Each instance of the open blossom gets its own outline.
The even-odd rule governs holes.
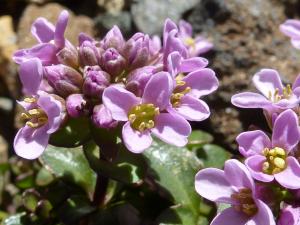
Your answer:
[[[218,81],[213,70],[204,67],[209,63],[204,58],[196,57],[191,58],[187,59],[183,59],[178,52],[174,52],[169,55],[168,64],[168,68],[174,79],[174,88],[170,100],[171,104],[168,108],[168,111],[177,113],[185,118],[185,119],[193,121],[201,121],[208,118],[210,114],[210,111],[208,106],[204,101],[199,99],[201,97],[209,94],[216,90],[218,86]]]
[[[52,96],[44,92],[40,92],[37,96],[25,98],[23,102],[19,102],[24,108],[26,112],[22,114],[22,119],[26,121],[25,126],[19,130],[15,137],[14,142],[14,147],[16,154],[23,158],[30,159],[34,159],[40,156],[43,152],[48,144],[49,139],[51,134],[58,130],[60,126],[64,116],[63,109],[61,102],[57,100]]]
[[[265,133],[259,130],[244,132],[237,137],[237,140],[241,154],[247,157],[245,163],[254,178],[263,182],[270,182],[275,179],[279,184],[286,188],[293,189],[300,189],[300,165],[296,158],[290,154],[298,143],[300,138],[298,119],[297,115],[291,110],[286,110],[278,116],[274,124],[271,141]]]
[[[281,210],[278,222],[278,225],[299,225],[300,223],[300,208],[299,206],[285,205],[285,207]]]
[[[188,122],[180,116],[169,114],[171,113],[163,112],[169,103],[172,87],[169,74],[165,72],[159,72],[151,77],[145,88],[142,98],[137,97],[132,93],[128,91],[121,86],[117,85],[108,87],[103,94],[103,101],[105,105],[111,112],[113,119],[126,122],[122,130],[123,141],[126,147],[132,152],[139,153],[143,151],[151,145],[152,141],[151,133],[169,144],[173,144],[177,146],[184,146],[187,142],[187,138],[191,131],[191,128]]]
[[[69,15],[67,11],[62,11],[58,18],[58,22],[55,26],[44,18],[39,18],[34,22],[32,26],[31,31],[33,35],[40,43],[28,49],[22,49],[15,52],[13,58],[15,62],[19,64],[29,59],[34,58],[39,58],[43,65],[49,65],[57,63],[58,61],[56,54],[65,47],[71,48],[76,51],[70,42],[66,41],[64,37],[64,33],[67,25]]]
[[[216,168],[208,168],[200,170],[195,177],[195,187],[197,192],[203,197],[211,201],[218,203],[224,203],[229,204],[232,206],[224,210],[215,217],[211,223],[211,225],[244,225],[248,224],[259,225],[275,225],[272,212],[268,206],[262,201],[256,197],[256,190],[254,181],[246,167],[240,162],[234,159],[225,162],[224,171]]]
[[[300,49],[300,21],[298,20],[292,19],[288,19],[290,20],[286,20],[283,24],[280,25],[280,29],[282,33],[283,33],[289,37],[291,38],[291,42],[294,47],[298,49]]]
[[[191,24],[186,21],[180,19],[178,28],[179,30],[179,37],[183,42],[188,49],[188,52],[190,57],[197,56],[201,54],[205,53],[213,48],[213,44],[204,38],[205,37],[199,36],[199,35],[194,38],[193,37],[193,30]]]
[[[274,113],[279,113],[287,109],[293,109],[298,107],[300,102],[300,76],[298,76],[296,80],[292,86],[288,84],[289,85],[284,86],[281,81],[280,77],[277,71],[270,69],[263,69],[255,74],[252,79],[255,86],[261,93],[245,92],[234,95],[231,99],[232,104],[238,107],[245,108],[261,108],[267,111],[270,117],[272,117]]]

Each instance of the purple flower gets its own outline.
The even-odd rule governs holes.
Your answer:
[[[229,224],[234,225],[247,225],[245,224],[261,225],[265,224],[271,225],[275,225],[272,213],[268,206],[262,201],[256,197],[256,191],[254,182],[249,172],[242,163],[234,159],[225,162],[224,171],[216,168],[207,168],[200,171],[196,174],[195,181],[195,187],[197,192],[203,197],[211,201],[218,203],[224,203],[231,204],[231,207],[224,210],[215,217],[211,223],[211,225],[225,225]]]
[[[122,74],[121,73],[126,69],[126,61],[125,59],[116,49],[112,48],[108,48],[101,56],[101,67],[108,73],[112,76],[115,77]]]
[[[285,88],[282,83],[279,75],[277,71],[270,69],[263,69],[255,74],[253,78],[253,82],[255,86],[262,94],[255,93],[249,92],[240,93],[233,96],[231,100],[232,104],[238,107],[245,108],[261,108],[267,111],[271,118],[273,113],[279,113],[284,110],[290,108],[292,109],[298,106],[300,101],[300,75],[297,79],[292,86],[288,85]]]
[[[280,29],[282,33],[283,33],[289,37],[291,38],[291,42],[294,47],[298,49],[300,49],[300,21],[298,20],[292,19],[288,19],[290,20],[286,20],[283,24],[280,25]]]
[[[71,43],[65,40],[64,35],[65,30],[67,25],[69,15],[67,11],[63,10],[59,16],[56,26],[55,26],[44,18],[38,18],[33,24],[31,30],[32,33],[40,43],[28,49],[22,49],[15,52],[13,58],[16,63],[20,64],[25,61],[32,58],[39,58],[43,65],[49,65],[57,63],[57,59],[56,55],[59,51],[65,47],[74,48]]]
[[[25,98],[24,101],[18,103],[27,111],[21,115],[26,122],[24,127],[19,130],[16,135],[14,141],[14,148],[17,155],[24,158],[29,159],[34,159],[39,157],[43,152],[48,144],[49,138],[51,134],[58,130],[60,126],[64,116],[63,110],[61,102],[57,100],[52,96],[43,92],[39,92],[38,96]]]
[[[275,179],[279,184],[286,188],[293,189],[300,189],[300,167],[299,163],[295,157],[288,154],[291,153],[298,143],[300,138],[298,119],[297,115],[293,111],[289,109],[280,114],[275,121],[271,141],[265,133],[259,130],[246,132],[242,133],[236,138],[239,145],[239,151],[247,158],[245,162],[246,165],[255,179],[265,182],[270,182]]]
[[[193,121],[201,121],[208,118],[210,114],[209,106],[203,101],[198,98],[211,93],[217,89],[218,85],[218,81],[213,70],[204,67],[209,63],[204,58],[196,57],[191,58],[187,59],[183,59],[178,52],[174,52],[169,55],[168,63],[169,71],[175,79],[175,87],[171,96],[170,100],[171,104],[167,111],[177,113],[185,118],[185,119]],[[184,75],[185,72],[188,75]]]
[[[121,31],[120,30],[117,26],[113,26],[113,27],[106,35],[101,42],[101,47],[105,50],[111,48],[113,48],[120,52],[121,52],[124,47],[125,43],[125,41]]]
[[[77,118],[86,115],[88,115],[89,111],[87,102],[82,94],[72,94],[68,96],[66,100],[66,109],[68,113],[68,115],[74,118]]]
[[[142,98],[138,98],[132,93],[128,91],[121,86],[117,85],[108,87],[103,94],[103,102],[107,108],[111,111],[112,118],[118,121],[126,121],[122,131],[123,140],[126,147],[131,151],[135,153],[140,153],[150,146],[152,142],[151,134],[170,144],[173,144],[177,146],[184,146],[187,142],[187,138],[191,131],[191,128],[188,122],[183,118],[175,114],[174,115],[163,111],[165,110],[169,103],[172,87],[172,80],[168,73],[164,72],[160,72],[153,75],[150,79],[145,88]]]
[[[281,210],[278,222],[277,224],[280,225],[299,225],[300,223],[300,208],[299,206],[285,205],[285,207]]]
[[[99,64],[100,62],[100,49],[97,47],[95,42],[92,42],[88,40],[86,40],[81,44],[79,48],[79,52],[80,64],[83,66],[94,66]]]
[[[192,38],[193,32],[191,24],[183,20],[181,20],[180,19],[178,29],[179,27],[179,37],[183,42],[188,49],[189,55],[191,57],[197,56],[201,54],[205,53],[213,48],[213,44],[204,38],[200,36],[196,36],[195,38]]]

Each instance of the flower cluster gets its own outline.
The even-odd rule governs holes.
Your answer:
[[[136,33],[129,40],[125,40],[119,28],[115,26],[100,40],[96,40],[81,32],[78,38],[79,45],[75,46],[63,36],[68,24],[68,11],[62,11],[55,26],[43,18],[39,18],[33,23],[31,31],[39,43],[31,48],[18,50],[13,57],[14,61],[20,65],[19,73],[25,97],[20,103],[26,111],[21,115],[26,124],[18,133],[15,139],[14,147],[17,155],[31,160],[40,156],[48,143],[50,135],[60,129],[69,118],[88,117],[94,126],[107,129],[112,129],[118,126],[122,126],[122,139],[125,146],[132,152],[140,153],[150,146],[152,142],[152,135],[170,144],[183,147],[187,142],[187,138],[191,132],[189,121],[201,121],[209,117],[210,113],[208,105],[199,98],[216,90],[218,86],[218,81],[213,70],[206,68],[208,61],[204,58],[196,56],[212,48],[212,44],[200,37],[193,39],[191,25],[181,20],[179,27],[170,20],[166,20],[163,32],[163,40],[156,36],[152,38],[143,33]]]
[[[300,147],[299,143],[300,137],[299,119],[300,87],[300,76],[298,76],[293,84],[284,86],[277,71],[270,69],[263,69],[254,75],[253,80],[254,85],[262,94],[248,92],[240,93],[233,96],[231,100],[233,105],[243,108],[259,108],[263,109],[265,117],[272,133],[268,133],[261,130],[253,130],[241,133],[236,139],[239,152],[245,159],[243,163],[235,159],[232,159],[225,162],[224,170],[212,168],[204,169],[198,172],[195,178],[195,187],[197,192],[206,199],[219,203],[223,203],[227,206],[225,210],[221,211],[212,221],[211,225],[223,225],[227,224],[244,225],[248,224],[259,225],[299,225],[300,219],[299,215],[300,209],[299,201],[300,181],[300,173],[299,154]],[[290,21],[290,20],[281,25],[281,30],[286,34],[292,38],[292,42],[295,47],[299,47],[300,33],[300,25],[299,21]]]

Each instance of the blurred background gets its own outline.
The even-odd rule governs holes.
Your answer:
[[[260,110],[241,110],[231,105],[230,100],[231,96],[239,91],[254,90],[251,81],[253,74],[262,68],[270,68],[277,69],[286,83],[291,83],[300,71],[300,53],[291,46],[287,37],[280,33],[278,26],[288,18],[297,18],[300,14],[300,0],[294,0],[138,0],[62,0],[58,1],[44,0],[0,0],[0,165],[16,163],[26,167],[28,162],[19,162],[13,155],[12,143],[15,134],[20,125],[17,118],[19,110],[16,106],[16,99],[21,98],[21,92],[17,74],[18,68],[11,58],[13,52],[17,49],[30,47],[36,42],[31,35],[30,28],[33,21],[38,17],[42,16],[54,22],[61,11],[66,8],[71,14],[66,34],[67,38],[76,45],[77,36],[81,31],[99,38],[114,25],[118,25],[126,37],[130,37],[135,31],[141,31],[152,35],[161,33],[164,21],[168,17],[176,21],[184,19],[191,23],[195,34],[201,34],[214,43],[214,49],[203,56],[209,59],[210,63],[209,67],[214,69],[220,81],[220,86],[217,92],[211,95],[206,99],[212,111],[210,119],[199,124],[192,124],[196,128],[204,129],[213,135],[216,143],[222,146],[232,153],[236,153],[235,137],[251,125],[262,127],[266,126]],[[16,190],[12,185],[4,185],[5,176],[0,176],[0,193],[4,192],[13,195]],[[0,196],[0,209],[4,207],[6,211],[13,213],[14,208],[13,204],[5,204],[6,197]],[[6,168],[0,166],[0,172]]]

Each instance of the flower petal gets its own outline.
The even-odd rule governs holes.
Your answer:
[[[172,52],[168,57],[168,67],[167,65],[169,73],[174,77],[179,73],[182,59],[181,55],[176,51],[177,52]]]
[[[271,225],[275,225],[275,222],[274,217],[270,208],[262,201],[258,199],[256,200],[256,204],[258,208],[258,212],[253,216],[249,222],[249,224],[258,225],[266,224]]]
[[[65,10],[63,10],[60,14],[58,18],[56,26],[54,35],[54,39],[55,45],[59,48],[63,48],[65,45],[65,40],[64,35],[68,21],[69,15],[67,11]]]
[[[300,138],[299,127],[298,118],[295,112],[289,109],[280,114],[276,119],[274,124],[272,138],[272,146],[275,147],[280,147],[284,148],[287,152],[291,151],[298,143]]]
[[[266,174],[262,172],[262,165],[266,160],[266,158],[264,156],[260,155],[254,155],[249,157],[245,160],[245,164],[251,174],[251,176],[257,180],[264,182],[270,182],[274,180],[274,176],[272,175]]]
[[[232,96],[231,101],[232,104],[238,107],[243,108],[269,108],[272,104],[270,101],[260,94],[256,93],[248,92],[244,92]]]
[[[215,73],[212,69],[204,68],[206,69],[201,69],[190,73],[182,79],[185,83],[186,82],[185,86],[189,87],[192,89],[190,93],[196,97],[197,98],[201,97],[201,96],[209,94],[216,90],[218,87],[218,80],[215,75]]]
[[[298,20],[292,19],[288,19],[290,20],[286,20],[282,25],[281,23],[280,28],[281,32],[293,39],[295,38],[298,39],[300,38],[300,21]]]
[[[56,100],[50,95],[44,92],[41,96],[41,93],[43,92],[39,92],[40,97],[39,98],[37,102],[37,103],[44,111],[47,115],[48,119],[48,127],[47,133],[49,134],[53,133],[58,130],[61,124],[63,119],[62,110],[62,103],[57,100]]]
[[[235,159],[231,159],[226,161],[224,166],[224,170],[225,176],[228,181],[231,185],[232,186],[237,188],[237,190],[243,188],[248,188],[252,190],[254,189],[254,182],[251,176],[251,175],[244,164]]]
[[[131,128],[130,122],[126,122],[124,126],[123,125],[122,133],[123,141],[125,145],[128,150],[134,153],[140,153],[142,152],[150,146],[152,142],[152,138],[150,134],[150,131],[147,130],[143,132],[137,131]]]
[[[191,37],[193,33],[192,32],[192,28],[191,24],[187,22],[184,20],[180,20],[178,24],[180,25],[178,26],[179,28],[180,35],[184,36],[182,37],[189,36]]]
[[[45,126],[35,129],[26,126],[22,128],[17,132],[17,133],[14,140],[14,149],[17,155],[23,158],[28,159],[35,159],[39,157],[44,151],[48,143],[49,139],[49,135],[46,131],[47,127]]]
[[[293,189],[299,189],[300,187],[300,167],[299,163],[296,158],[290,156],[286,158],[287,168],[281,172],[274,175],[275,178],[277,182],[281,185],[286,188]]]
[[[27,95],[35,95],[37,92],[42,81],[43,71],[42,65],[39,59],[35,58],[33,58],[21,63],[20,67],[19,72],[20,79],[23,86],[23,92]]]
[[[175,109],[176,111],[177,112],[186,119],[192,121],[202,121],[208,118],[210,114],[210,111],[208,105],[203,101],[194,97],[189,95],[186,95],[181,98],[180,106]]]
[[[195,188],[198,194],[207,199],[211,201],[223,203],[232,203],[231,195],[233,194],[235,190],[233,189],[228,181],[225,177],[225,173],[222,170],[214,168],[206,168],[201,170],[196,174],[195,179]]]
[[[271,142],[269,138],[263,131],[259,130],[254,130],[256,131],[250,131],[241,133],[236,139],[239,145],[239,150],[242,155],[246,157],[257,154],[261,154],[264,148],[268,147],[269,149],[271,146]]]
[[[113,119],[120,121],[127,121],[128,119],[128,113],[132,107],[139,104],[140,103],[140,99],[133,94],[122,87],[120,86],[115,85],[109,87],[104,90],[102,99],[104,104],[111,112]]]
[[[228,208],[219,213],[213,220],[210,225],[229,225],[227,224],[234,225],[246,225],[248,220],[249,220],[247,216],[243,213],[238,211],[231,207],[229,208]],[[260,225],[262,225],[261,223]]]
[[[47,43],[53,40],[55,27],[54,26],[54,25],[44,18],[43,18],[39,17],[41,18],[36,19],[32,25],[31,30],[31,32],[36,39],[41,43]]]
[[[192,48],[191,50],[193,54],[191,55],[200,55],[205,53],[209,51],[214,47],[213,43],[212,43],[205,39],[199,36],[195,38],[196,43],[195,45],[195,49]]]
[[[191,132],[191,128],[189,123],[183,118],[181,116],[174,114],[166,113],[162,113],[155,117],[155,127],[151,130],[154,135],[165,142],[171,144],[178,146],[182,146],[186,145],[187,141],[187,137],[189,136]]]
[[[282,93],[283,86],[281,81],[280,76],[276,70],[268,69],[263,69],[261,70],[253,76],[253,82],[255,86],[264,96],[268,98],[270,93],[273,96],[277,88],[280,94]]]
[[[185,73],[193,72],[194,71],[204,68],[208,65],[208,60],[204,58],[200,57],[191,57],[193,58],[183,59],[181,63],[180,72]]]
[[[142,102],[145,103],[152,103],[156,106],[160,108],[160,110],[164,110],[169,103],[169,102],[171,94],[173,80],[168,72],[158,72],[152,76],[145,87],[144,94],[143,92]]]

